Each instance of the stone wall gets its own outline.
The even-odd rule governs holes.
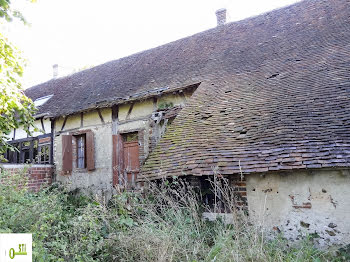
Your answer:
[[[102,120],[96,111],[85,113],[82,118],[80,114],[69,117],[66,122],[62,131],[62,128],[64,120],[62,119],[56,122],[55,128],[56,128],[54,144],[54,158],[56,167],[57,181],[61,182],[67,186],[71,190],[79,189],[83,193],[96,193],[100,195],[109,195],[112,191],[112,136],[111,109],[101,110]],[[94,135],[94,151],[95,169],[91,171],[84,169],[76,168],[75,158],[73,160],[73,171],[69,174],[63,174],[62,169],[62,135],[69,134],[73,132],[85,131],[84,130],[92,131]],[[75,147],[73,138],[73,150]]]
[[[41,188],[49,186],[53,181],[53,177],[54,171],[52,165],[33,165],[11,164],[2,164],[0,168],[2,174],[12,174],[10,175],[18,174],[19,176],[15,181],[19,183],[26,183],[27,187],[31,190],[38,192]],[[6,181],[0,181],[4,183]]]
[[[246,176],[247,186],[247,197],[250,216],[257,224],[263,227],[271,234],[274,232],[282,232],[287,239],[298,240],[300,236],[310,234],[315,237],[315,241],[321,246],[325,246],[333,244],[343,244],[350,243],[350,175],[349,170],[314,170],[312,171],[297,171],[286,173],[273,173],[264,175],[252,174]]]

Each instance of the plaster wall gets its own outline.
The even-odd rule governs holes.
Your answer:
[[[126,119],[126,117],[129,110],[131,106],[131,104],[123,104],[119,106],[118,111],[118,117],[119,121],[127,120]]]
[[[144,129],[148,124],[149,120],[137,120],[128,122],[120,124],[119,124],[118,128],[118,132],[120,133],[124,133],[137,130]]]
[[[79,129],[84,127],[84,128],[97,125],[102,123],[98,113],[97,110],[93,110],[95,111],[83,112],[83,118],[80,113],[68,116],[67,120],[62,131]],[[111,108],[100,109],[100,111],[103,119],[105,123],[111,123],[112,121],[112,112]],[[64,117],[61,117],[56,120],[55,125],[55,132],[60,132],[63,126],[64,121]],[[81,116],[82,120],[81,122]]]
[[[93,111],[91,112],[87,112],[83,114],[83,125],[85,126],[89,126],[96,125],[96,121],[101,121],[99,115],[97,111]],[[104,109],[100,109],[100,112],[103,119],[105,123],[111,123],[112,121],[112,113],[110,108],[106,108]]]
[[[316,237],[315,241],[321,246],[350,243],[350,174],[349,170],[321,170],[317,171],[302,171],[286,173],[277,173],[267,174],[263,176],[256,174],[251,174],[246,176],[247,184],[247,197],[250,216],[256,223],[266,229],[269,234],[273,235],[273,232],[282,232],[287,239],[296,240],[302,235],[311,234]]]
[[[102,195],[109,195],[112,191],[112,128],[111,117],[109,116],[110,110],[104,110],[103,112],[105,124],[103,124],[97,112],[94,112],[84,115],[84,124],[81,128],[81,117],[68,117],[66,125],[68,131],[65,132],[66,128],[60,133],[55,136],[54,143],[54,150],[56,170],[57,175],[56,179],[64,184],[71,190],[79,189],[83,193],[92,193]],[[62,135],[67,134],[71,131],[73,126],[79,126],[79,128],[75,128],[74,131],[91,130],[94,134],[95,167],[95,170],[91,171],[87,171],[86,169],[76,169],[73,164],[73,169],[70,175],[63,175],[62,168]],[[58,124],[58,129],[62,129],[61,128]],[[67,125],[69,120],[71,122]]]
[[[36,120],[34,124],[35,126],[39,131],[33,132],[33,128],[30,129],[31,133],[32,131],[32,136],[35,137],[40,135],[47,134],[51,133],[51,123],[50,119],[43,119],[44,128],[45,130],[42,129],[41,120],[39,119],[40,120]],[[15,133],[13,129],[10,134],[8,136],[8,140],[14,140],[26,138],[28,137],[26,132],[22,129],[24,128],[19,128],[15,130]]]
[[[131,112],[130,117],[130,119],[137,118],[150,115],[154,111],[154,107],[153,102],[150,98],[149,100],[143,101],[139,103],[134,104],[133,109]]]
[[[80,128],[81,124],[81,118],[80,114],[76,114],[74,115],[69,115],[67,119],[63,130],[68,130]],[[61,131],[62,128],[64,123],[64,117],[61,117],[56,121],[55,126],[55,130],[57,131]]]
[[[149,99],[144,101],[134,103],[133,107],[128,118],[129,119],[144,117],[151,115],[154,110],[153,99]],[[127,116],[131,106],[131,104],[124,104],[119,106],[119,111],[118,113],[119,121],[123,121],[127,120]]]
[[[157,100],[157,106],[159,106],[164,103],[173,103],[174,106],[178,106],[182,105],[183,106],[188,98],[185,94],[181,93],[181,95],[179,94],[168,94],[161,97]]]
[[[134,104],[129,116],[129,119],[132,119],[144,117],[151,115],[157,109],[165,103],[171,103],[175,106],[185,106],[186,100],[190,97],[192,93],[184,93],[178,94],[166,94],[158,98],[155,105],[153,98],[138,102],[134,103]],[[128,119],[126,119],[132,103],[128,104],[124,104],[119,106],[118,116],[120,121],[124,121]]]

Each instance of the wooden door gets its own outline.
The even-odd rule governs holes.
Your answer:
[[[137,177],[139,173],[140,164],[139,159],[139,152],[138,135],[137,131],[132,133],[122,134],[113,135],[113,184],[114,186],[118,185],[126,189],[135,189]]]
[[[123,158],[124,156],[123,163],[123,175],[125,186],[129,189],[134,189],[136,186],[136,181],[140,166],[139,159],[139,146],[138,141],[132,141],[128,142],[124,142],[123,145]]]

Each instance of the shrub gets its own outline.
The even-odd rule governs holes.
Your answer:
[[[244,210],[237,210],[230,189],[222,185],[217,188],[227,199],[226,203],[234,214],[234,224],[226,224],[220,219],[213,222],[202,219],[202,211],[210,209],[200,203],[201,195],[185,183],[177,180],[171,183],[166,182],[159,185],[151,185],[148,193],[143,196],[128,192],[120,192],[107,203],[101,199],[74,195],[58,184],[37,193],[29,192],[22,186],[14,182],[0,184],[0,232],[22,232],[33,233],[33,261],[197,261],[345,261],[349,258],[345,248],[336,257],[330,252],[317,250],[313,245],[311,239],[307,238],[296,244],[290,243],[281,236],[272,241],[264,239],[262,230],[250,224]],[[16,177],[3,176],[1,181],[10,181]]]

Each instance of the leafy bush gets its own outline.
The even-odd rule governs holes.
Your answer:
[[[27,191],[23,185],[16,182],[16,176],[4,176],[0,178],[3,182],[0,186],[0,232],[24,232],[33,233],[33,261],[196,261],[345,261],[349,258],[345,248],[336,256],[329,252],[317,250],[308,237],[296,245],[288,242],[281,236],[273,241],[269,241],[263,238],[262,231],[250,224],[244,212],[233,208],[234,216],[234,223],[229,225],[220,220],[212,222],[202,219],[202,213],[205,208],[200,203],[200,195],[183,183],[164,183],[159,186],[152,186],[147,194],[143,196],[127,192],[121,192],[115,196],[107,203],[100,199],[73,195],[58,184],[37,193]],[[228,189],[220,188],[223,192]]]

